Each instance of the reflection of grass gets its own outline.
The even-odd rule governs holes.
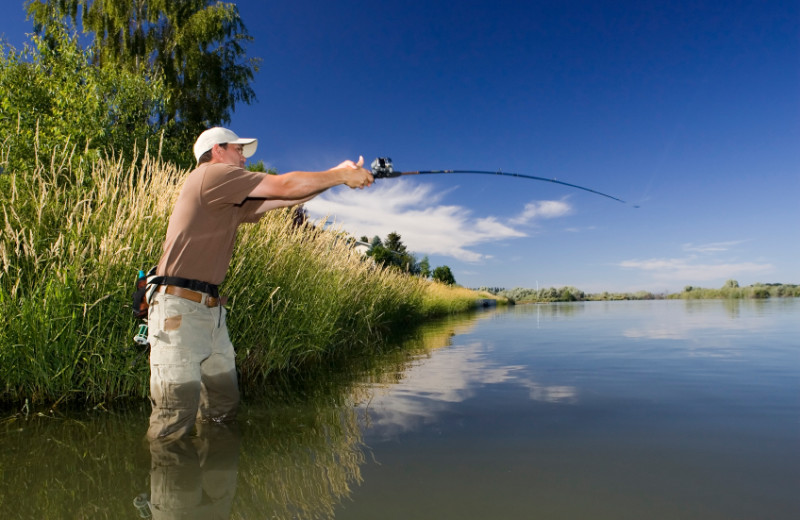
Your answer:
[[[368,400],[373,384],[390,384],[398,382],[404,370],[420,356],[424,356],[433,349],[448,345],[453,334],[475,322],[475,317],[464,316],[438,320],[419,328],[401,342],[382,344],[381,351],[348,358],[331,359],[331,364],[314,366],[290,379],[280,375],[260,390],[251,391],[243,417],[248,423],[240,466],[239,485],[233,518],[315,519],[332,517],[336,505],[349,496],[353,486],[361,483],[360,467],[364,463],[366,447],[362,445],[362,434],[354,404]]]
[[[231,518],[319,519],[332,517],[333,510],[362,480],[360,471],[367,454],[354,404],[368,400],[373,386],[397,383],[408,366],[432,350],[449,345],[452,335],[466,331],[479,319],[491,316],[490,312],[444,318],[426,324],[398,341],[380,343],[379,348],[367,347],[356,356],[332,357],[327,364],[316,364],[297,374],[275,373],[259,388],[250,388],[240,420],[243,435],[239,459],[237,492]],[[57,519],[66,518],[134,518],[133,498],[150,490],[148,478],[150,461],[143,438],[147,420],[146,406],[128,412],[75,414],[78,419],[15,416],[0,423],[0,480],[0,505],[15,518]]]
[[[33,403],[56,403],[80,400],[98,404],[116,398],[145,397],[149,370],[145,359],[132,345],[135,323],[127,307],[137,271],[153,265],[159,257],[171,207],[186,173],[147,159],[136,169],[112,160],[101,160],[81,170],[66,152],[24,174],[2,175],[0,262],[0,402],[20,406],[26,399]],[[276,211],[256,225],[243,227],[238,238],[237,251],[223,293],[232,297],[231,330],[237,348],[244,385],[255,385],[273,371],[292,371],[333,356],[360,351],[383,340],[392,330],[421,322],[425,317],[463,311],[482,296],[465,289],[449,288],[367,262],[334,233],[311,228],[293,229],[288,214]]]
[[[0,442],[3,447],[0,457],[0,506],[9,518],[55,520],[70,518],[114,519],[123,518],[136,518],[136,512],[131,504],[134,497],[148,491],[149,454],[142,440],[147,412],[137,411],[132,413],[100,414],[73,413],[74,420],[54,416],[25,419],[17,417],[4,420],[0,428]]]
[[[331,516],[335,505],[350,494],[352,485],[361,483],[360,465],[364,462],[360,431],[354,413],[349,407],[328,405],[321,408],[307,404],[302,409],[284,406],[271,409],[262,408],[250,410],[240,460],[238,489],[232,518],[326,518]]]

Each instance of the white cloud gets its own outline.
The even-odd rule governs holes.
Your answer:
[[[306,204],[309,213],[315,218],[328,217],[352,235],[359,236],[383,236],[392,231],[398,232],[409,249],[419,254],[437,254],[471,262],[486,260],[489,256],[476,252],[474,248],[482,244],[529,236],[515,226],[528,223],[537,218],[554,218],[568,214],[571,210],[570,206],[562,201],[544,201],[528,203],[520,215],[506,222],[495,216],[477,217],[468,209],[461,206],[441,204],[446,192],[434,192],[434,185],[413,183],[401,179],[390,183],[380,183],[367,190],[341,190],[329,191]]]
[[[683,245],[683,249],[688,252],[707,253],[725,252],[733,247],[746,241],[742,240],[738,240],[736,241],[718,242],[696,245],[689,243]]]
[[[548,219],[555,218],[567,215],[572,212],[572,207],[562,200],[560,201],[534,201],[527,204],[520,215],[514,218],[510,219],[509,223],[520,225],[528,224],[535,219]]]
[[[694,257],[687,258],[634,260],[627,260],[620,263],[620,267],[640,270],[651,273],[656,280],[665,281],[700,282],[721,279],[728,279],[747,274],[765,273],[773,269],[773,265],[766,263],[745,262],[735,263],[701,263]]]
[[[595,226],[587,226],[585,227],[570,227],[565,229],[566,232],[575,233],[579,233],[585,231],[591,231],[597,229],[597,227]]]
[[[677,283],[720,281],[744,276],[770,272],[775,268],[772,264],[758,261],[741,261],[735,256],[731,256],[730,251],[739,245],[749,240],[733,240],[698,244],[688,243],[682,244],[682,249],[690,253],[681,258],[657,258],[642,260],[636,259],[623,261],[618,265],[623,268],[636,269],[649,273],[658,281],[669,281]],[[729,254],[728,258],[724,258],[724,253]]]

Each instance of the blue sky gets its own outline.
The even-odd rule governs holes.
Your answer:
[[[730,277],[744,285],[756,282],[800,283],[798,232],[800,184],[800,2],[609,1],[410,1],[268,2],[251,0],[236,3],[254,39],[247,52],[264,60],[254,85],[259,101],[238,108],[230,125],[239,135],[261,139],[255,157],[281,171],[325,169],[346,158],[390,156],[399,170],[457,169],[500,170],[558,179],[604,192],[641,206],[637,208],[557,184],[511,178],[471,175],[432,175],[379,180],[369,190],[334,189],[306,205],[313,216],[327,216],[354,236],[398,233],[417,256],[429,255],[432,266],[449,264],[458,282],[466,286],[537,287],[572,285],[587,291],[679,291],[685,286],[719,287]],[[0,30],[17,46],[30,28],[20,4],[18,12],[6,6]]]

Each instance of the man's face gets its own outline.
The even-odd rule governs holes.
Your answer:
[[[237,144],[228,144],[224,147],[221,145],[214,145],[219,147],[221,162],[235,166],[244,167],[246,162],[246,158],[243,154],[243,145]]]

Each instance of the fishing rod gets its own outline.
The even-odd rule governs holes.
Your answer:
[[[497,175],[523,178],[554,183],[578,189],[592,193],[626,204],[627,202],[614,196],[585,187],[555,179],[523,174],[499,171],[459,170],[436,170],[414,171],[402,172],[394,170],[392,160],[387,157],[378,157],[371,163],[372,173],[374,178],[392,178],[407,175],[440,174],[474,174]],[[635,208],[639,208],[639,205],[631,205]]]

